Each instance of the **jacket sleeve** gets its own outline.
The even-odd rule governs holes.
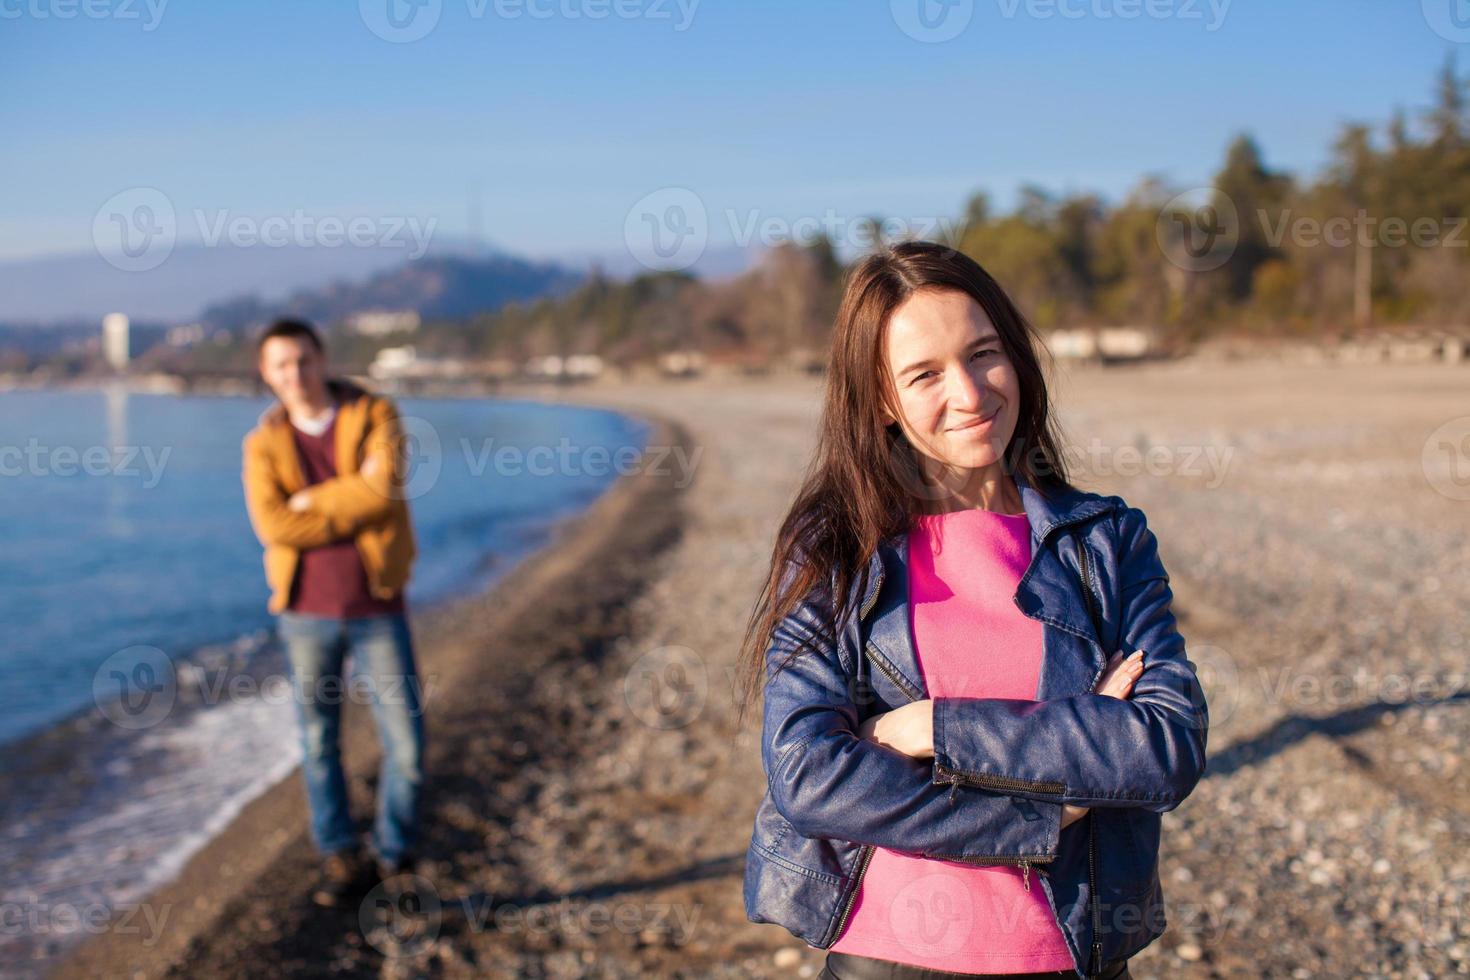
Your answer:
[[[315,514],[328,515],[348,521],[355,525],[371,523],[389,515],[394,498],[401,496],[406,463],[404,458],[401,427],[397,411],[387,398],[378,397],[373,400],[361,460],[353,472],[313,484],[309,489],[309,510]],[[372,474],[361,473],[362,466],[373,457],[380,462]],[[338,460],[339,472],[344,468],[344,461]]]
[[[248,434],[242,445],[242,478],[249,520],[257,537],[264,546],[280,545],[302,549],[319,547],[352,535],[354,531],[353,522],[344,516],[323,514],[310,511],[292,511],[287,504],[288,499],[264,443]]]
[[[1171,610],[1172,592],[1152,534],[1142,512],[1123,503],[1115,514],[1119,559],[1121,644],[1126,651],[1144,650],[1144,669],[1127,700],[1092,693],[1043,701],[992,699],[935,699],[934,718],[934,780],[1007,778],[1032,784],[1026,794],[1035,799],[1093,807],[1139,807],[1162,813],[1174,808],[1187,797],[1204,773],[1208,714],[1204,694]]]
[[[762,753],[773,804],[798,833],[810,838],[829,838],[874,845],[923,856],[975,861],[997,857],[1050,859],[1057,850],[1062,806],[969,787],[941,787],[930,780],[930,765],[856,735],[860,722],[842,652],[819,632],[820,603],[807,599],[777,626],[767,651]],[[780,671],[774,670],[804,637],[813,644]]]

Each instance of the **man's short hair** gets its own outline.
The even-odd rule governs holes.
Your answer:
[[[268,340],[278,337],[288,337],[308,340],[320,352],[324,353],[324,345],[317,331],[306,321],[290,318],[282,318],[273,322],[259,334],[256,344],[257,358]]]

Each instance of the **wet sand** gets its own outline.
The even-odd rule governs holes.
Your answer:
[[[821,381],[775,378],[587,388],[545,394],[661,419],[651,445],[671,448],[660,471],[626,477],[550,547],[489,592],[415,621],[424,672],[430,679],[426,854],[418,915],[367,902],[365,914],[319,910],[308,899],[314,869],[298,776],[264,795],[149,902],[166,923],[155,935],[113,929],[79,949],[60,976],[814,976],[822,957],[777,927],[746,923],[739,893],[744,854],[763,781],[753,724],[735,733],[729,671],[778,524],[810,455]],[[1195,794],[1166,818],[1162,867],[1170,930],[1132,962],[1134,976],[1440,976],[1467,968],[1467,862],[1466,685],[1470,508],[1431,434],[1470,410],[1464,369],[1379,365],[1348,367],[1194,363],[1062,372],[1054,394],[1089,489],[1120,494],[1147,513],[1175,587],[1176,613],[1211,700],[1210,766]],[[366,717],[349,719],[353,794],[366,815],[374,741]],[[1400,676],[1422,693],[1402,697]]]

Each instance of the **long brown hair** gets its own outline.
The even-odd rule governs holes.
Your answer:
[[[1037,349],[1045,349],[1033,329],[998,283],[974,259],[950,247],[930,242],[903,242],[866,257],[850,271],[835,321],[818,443],[804,482],[778,532],[767,579],[751,615],[739,655],[739,724],[767,677],[766,648],[779,622],[819,585],[831,589],[825,640],[835,640],[837,627],[847,617],[854,583],[861,580],[858,596],[867,589],[868,559],[885,539],[914,527],[917,497],[925,486],[917,454],[897,422],[884,426],[882,408],[900,417],[886,363],[886,330],[892,313],[920,288],[955,289],[972,297],[988,315],[1018,376],[1020,395],[1018,424],[1001,462],[1007,472],[1018,472],[1042,494],[1069,487]]]

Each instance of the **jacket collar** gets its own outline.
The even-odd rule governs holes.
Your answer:
[[[1014,476],[1032,532],[1032,558],[1012,598],[1023,614],[1097,643],[1098,639],[1080,591],[1079,574],[1065,564],[1049,542],[1055,532],[1113,510],[1113,501],[1096,494],[1068,488],[1052,490],[1048,496],[1017,472]],[[867,587],[858,610],[860,620],[871,612],[873,619],[868,642],[910,695],[918,700],[927,696],[912,639],[909,603],[908,532],[900,532],[885,540],[870,559]],[[1047,690],[1044,662],[1040,690]]]
[[[346,378],[327,378],[326,383],[328,395],[338,407],[369,393],[366,389]],[[278,425],[287,422],[287,414],[283,404],[278,399],[265,409],[258,418],[258,423],[262,426]]]

